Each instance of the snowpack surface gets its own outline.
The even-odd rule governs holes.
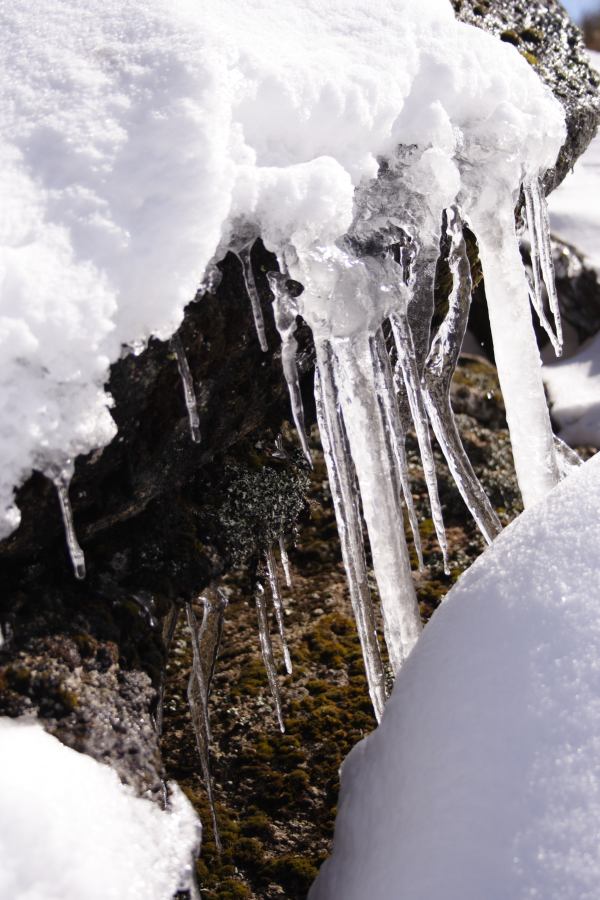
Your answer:
[[[541,503],[524,512],[462,576],[434,616],[399,675],[379,728],[354,748],[344,764],[333,855],[325,864],[310,894],[310,900],[386,900],[403,897],[419,900],[520,900],[593,900],[600,895],[600,630],[598,571],[600,540],[600,459],[598,455],[570,475]]]

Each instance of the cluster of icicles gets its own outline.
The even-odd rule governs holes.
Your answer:
[[[392,670],[396,674],[419,636],[421,625],[403,525],[403,505],[407,511],[420,568],[423,562],[418,523],[411,493],[405,444],[407,432],[414,427],[419,445],[434,525],[447,569],[447,546],[429,430],[430,424],[461,495],[488,543],[494,540],[502,526],[463,448],[450,403],[450,385],[466,330],[472,293],[471,271],[459,208],[445,209],[434,242],[419,244],[418,236],[399,229],[392,244],[360,257],[364,270],[380,280],[379,289],[397,294],[398,302],[377,326],[344,337],[313,328],[316,354],[315,393],[318,423],[328,472],[346,573],[374,712],[379,722],[386,702],[386,683],[367,571],[361,515],[365,518],[382,609],[385,641]],[[215,586],[203,594],[204,614],[199,623],[190,603],[185,609],[194,658],[188,696],[218,846],[219,842],[209,765],[210,731],[208,701],[227,601],[224,593]],[[540,179],[530,179],[522,186],[531,251],[531,275],[517,262],[525,290],[558,355],[563,343],[555,288],[546,202]],[[268,274],[276,326],[281,338],[282,367],[289,391],[292,414],[303,450],[310,464],[294,336],[298,316],[304,314],[303,302],[282,253],[279,271]],[[519,401],[511,387],[515,373],[503,371],[501,350],[512,335],[500,335],[488,288],[492,329],[519,480],[530,449],[518,435]],[[261,651],[280,729],[285,730],[264,586],[258,582],[255,595]],[[85,578],[85,560],[75,532],[68,490],[74,466],[70,460],[62,468],[47,472],[56,484],[64,521],[67,543],[76,578]],[[441,236],[453,282],[445,319],[431,339],[435,275]],[[284,611],[274,547],[265,553],[265,568],[287,673],[292,673],[292,663],[285,636]],[[171,340],[182,382],[192,441],[201,441],[193,377],[181,342],[177,335]],[[268,350],[264,320],[251,262],[253,238],[237,250],[262,351]],[[551,450],[546,461],[551,484],[579,462],[577,455],[552,436],[548,420]],[[501,282],[488,260],[493,257],[483,235],[477,233],[484,274]],[[285,581],[291,586],[290,568],[282,537],[278,544]],[[170,645],[179,613],[175,609],[165,623],[165,643]],[[544,284],[555,328],[544,313]],[[514,300],[506,290],[499,300],[509,311]],[[162,729],[162,697],[156,724]]]

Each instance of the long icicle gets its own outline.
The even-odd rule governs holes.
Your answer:
[[[202,654],[200,642],[200,631],[191,603],[186,603],[186,614],[192,645],[192,654],[193,662],[187,692],[192,722],[195,734],[204,782],[209,804],[216,847],[218,852],[223,851],[217,819],[212,776],[210,770],[210,745],[211,737],[208,710],[208,699],[207,686],[202,663]]]
[[[471,300],[472,284],[470,268],[460,215],[456,208],[447,210],[447,232],[450,239],[449,266],[453,279],[448,312],[434,339],[425,367],[424,380],[426,405],[436,438],[443,452],[455,482],[462,497],[486,540],[491,543],[501,530],[502,526],[487,496],[472,467],[463,445],[453,412],[450,399],[450,387],[466,331]]]
[[[192,440],[196,443],[200,443],[201,439],[198,409],[193,379],[183,344],[179,335],[174,335],[171,339],[171,344],[176,355],[178,368],[183,388],[185,403],[188,415],[190,432]]]
[[[255,590],[255,602],[257,611],[258,627],[260,646],[269,686],[274,703],[276,715],[281,732],[285,733],[285,727],[283,717],[281,697],[277,678],[277,674],[270,634],[267,610],[263,585],[258,581]]]
[[[280,588],[276,560],[272,545],[265,551],[265,558],[277,625],[279,631],[282,647],[285,667],[288,674],[292,674],[292,663],[285,632],[285,612]]]
[[[383,612],[385,637],[393,670],[397,672],[415,644],[421,629],[419,613],[404,531],[400,526],[403,511],[398,506],[396,492],[386,490],[395,477],[393,473],[395,462],[386,437],[386,424],[382,418],[377,396],[370,344],[367,335],[358,335],[352,338],[335,338],[329,350],[322,341],[316,341],[317,357],[321,368],[328,356],[332,360],[335,380],[351,454],[356,470]]]
[[[65,532],[66,542],[74,573],[76,579],[81,580],[85,579],[86,573],[85,555],[77,540],[69,494],[69,489],[74,473],[74,462],[69,458],[59,467],[53,467],[47,471],[56,488],[61,509]]]
[[[344,564],[349,587],[349,591],[360,641],[369,691],[376,719],[380,721],[386,700],[385,677],[377,636],[375,617],[369,585],[358,502],[357,488],[347,441],[339,411],[330,350],[328,345],[319,345],[315,375],[315,394],[317,417],[333,501]]]
[[[445,572],[449,573],[447,543],[441,505],[439,498],[435,465],[428,425],[428,420],[423,397],[414,344],[408,322],[403,314],[394,311],[390,317],[399,364],[403,376],[421,455],[423,470],[428,490],[433,522],[440,547],[442,551]]]
[[[556,333],[556,340],[554,344],[557,357],[562,354],[563,340],[562,325],[558,298],[556,290],[554,269],[550,239],[550,223],[545,195],[541,178],[537,176],[524,180],[523,189],[525,198],[527,222],[531,245],[532,265],[534,276],[534,286],[540,305],[543,309],[540,280],[540,269],[547,291],[550,309],[554,318]]]
[[[422,570],[424,565],[419,527],[409,479],[406,452],[406,435],[402,425],[402,419],[398,409],[398,404],[394,382],[386,347],[383,333],[381,329],[372,340],[377,393],[388,428],[392,450],[396,458],[398,476],[411,528],[419,569]]]
[[[559,481],[553,436],[541,373],[541,362],[531,317],[527,280],[515,230],[513,199],[509,194],[503,201],[499,192],[493,209],[473,203],[467,212],[477,238],[485,282],[486,296],[500,386],[505,403],[517,478],[524,502],[528,506],[542,499]]]
[[[236,254],[241,264],[245,287],[250,301],[253,315],[256,332],[262,352],[268,352],[268,345],[263,314],[259,295],[257,290],[252,263],[251,255],[252,243],[243,248]]]
[[[282,366],[290,398],[290,402],[293,418],[305,457],[312,468],[312,458],[306,434],[305,418],[298,370],[296,361],[297,343],[294,334],[296,327],[297,306],[287,287],[287,276],[279,272],[270,272],[267,277],[273,296],[273,306],[275,323],[282,342],[281,347],[281,354]]]

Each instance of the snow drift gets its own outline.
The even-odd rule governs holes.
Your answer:
[[[397,680],[379,729],[354,748],[343,765],[341,794],[332,858],[326,862],[310,894],[310,900],[387,900],[404,897],[414,900],[520,900],[551,897],[555,900],[593,900],[600,895],[600,617],[598,610],[598,537],[600,522],[600,457],[595,457],[568,477],[541,504],[520,516],[459,580],[429,624]]]
[[[200,835],[199,823],[191,806],[179,789],[174,788],[171,797],[171,810],[165,813],[152,801],[135,797],[121,783],[112,769],[68,748],[31,721],[0,719],[0,896],[5,900],[143,900],[170,900],[177,889],[187,887]]]

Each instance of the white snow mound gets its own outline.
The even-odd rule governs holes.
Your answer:
[[[600,334],[597,334],[584,343],[574,355],[564,360],[543,367],[543,377],[551,403],[552,413],[561,428],[559,436],[571,446],[588,445],[600,448]]]
[[[341,795],[332,856],[324,865],[310,893],[310,900],[519,900],[597,900],[600,894],[600,597],[598,575],[600,520],[600,454],[569,475],[544,501],[522,514],[459,580],[433,618],[399,676],[379,728],[353,749],[343,766]]]
[[[200,825],[192,808],[180,789],[173,787],[171,811],[164,812],[150,800],[136,798],[121,784],[114,770],[68,748],[43,730],[39,724],[3,718],[0,722],[0,896],[4,900],[171,900],[176,890],[186,886],[200,834]]]
[[[331,0],[210,0],[53,0],[43,5],[4,0],[0,10],[0,539],[19,523],[12,490],[36,467],[42,469],[109,442],[115,431],[104,386],[110,363],[119,357],[122,345],[173,334],[218,245],[226,245],[232,221],[249,220],[273,249],[287,242],[299,252],[316,244],[331,245],[352,223],[354,187],[377,172],[377,155],[391,152],[398,143],[415,144],[422,152],[414,167],[412,187],[437,211],[453,200],[460,185],[457,159],[465,165],[465,193],[482,193],[482,204],[495,210],[497,190],[515,191],[522,177],[553,165],[564,134],[563,112],[516,49],[454,19],[449,0]]]

